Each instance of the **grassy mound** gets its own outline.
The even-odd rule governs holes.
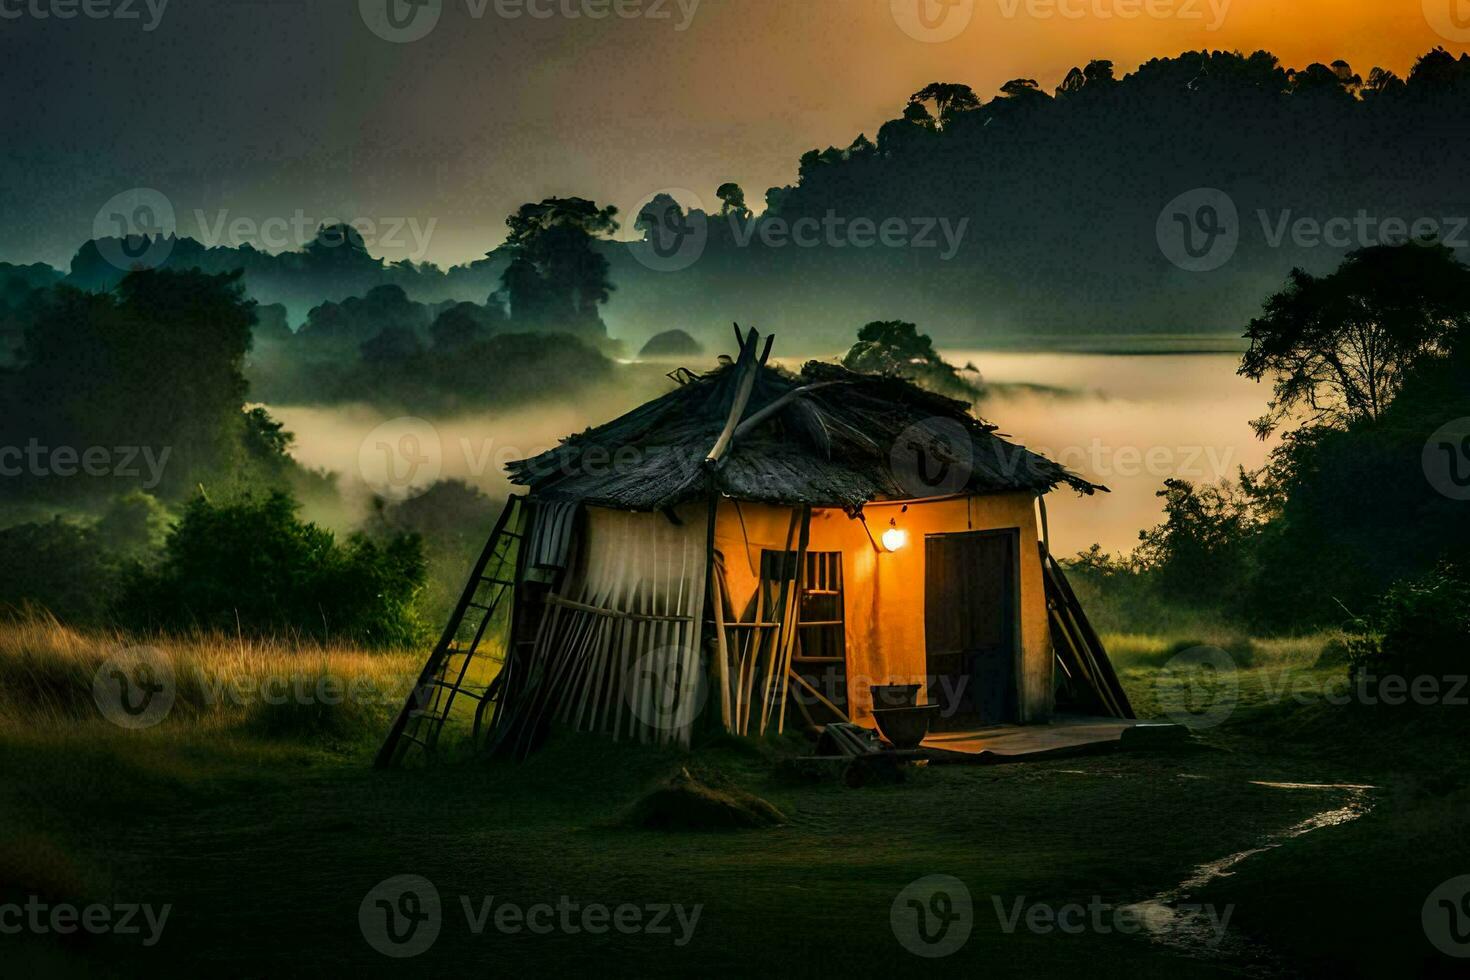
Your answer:
[[[717,789],[697,780],[685,769],[675,777],[634,804],[625,819],[626,824],[645,829],[672,830],[733,830],[769,827],[786,823],[786,818],[775,806],[760,798],[735,788]]]

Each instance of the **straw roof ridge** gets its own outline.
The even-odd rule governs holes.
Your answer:
[[[1062,484],[1086,494],[1102,489],[1059,465],[995,434],[998,427],[971,414],[969,404],[932,392],[896,375],[860,374],[833,363],[809,361],[798,374],[776,366],[758,365],[742,420],[758,420],[738,431],[733,446],[712,472],[721,492],[735,499],[858,509],[871,500],[900,500],[968,493],[1047,492]],[[658,510],[707,493],[710,475],[704,460],[727,422],[741,378],[737,363],[727,363],[702,374],[686,370],[671,375],[681,385],[613,420],[567,437],[555,449],[506,465],[511,479],[543,499],[580,500],[594,505],[633,510]]]

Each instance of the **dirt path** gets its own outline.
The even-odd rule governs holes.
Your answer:
[[[1253,785],[1289,791],[1314,791],[1340,794],[1334,804],[1280,831],[1267,835],[1259,844],[1197,866],[1185,881],[1127,909],[1140,918],[1153,941],[1202,960],[1230,960],[1246,964],[1252,976],[1273,976],[1286,972],[1272,952],[1227,927],[1232,909],[1194,903],[1191,898],[1212,883],[1231,874],[1245,861],[1320,829],[1344,825],[1371,812],[1373,786],[1357,784],[1298,783],[1251,780]]]

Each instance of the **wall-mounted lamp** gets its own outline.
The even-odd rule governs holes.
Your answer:
[[[890,527],[883,532],[881,538],[884,549],[888,552],[896,552],[905,546],[908,541],[908,532],[897,527],[896,518],[890,520]]]

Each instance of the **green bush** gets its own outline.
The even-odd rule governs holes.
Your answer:
[[[1389,589],[1371,616],[1357,624],[1348,641],[1351,667],[1355,674],[1441,677],[1464,675],[1470,667],[1470,576],[1457,566],[1442,564],[1428,574],[1398,582]]]
[[[166,539],[170,518],[169,510],[154,497],[141,491],[134,490],[112,500],[96,521],[94,527],[101,545],[121,559],[149,561],[157,554]]]
[[[423,544],[428,580],[419,600],[419,612],[433,625],[443,625],[455,607],[465,586],[468,573],[483,548],[502,504],[492,500],[479,490],[460,480],[444,480],[436,483],[421,495],[396,503],[376,501],[377,509],[366,527],[373,535],[416,534]]]
[[[422,641],[425,631],[416,611],[416,600],[425,580],[425,562],[417,535],[397,535],[378,541],[357,533],[338,543],[332,532],[298,519],[296,501],[278,490],[264,497],[250,497],[218,505],[202,494],[190,501],[167,539],[162,560],[153,568],[135,566],[128,576],[116,613],[121,622],[138,628],[176,630],[198,629],[261,636],[283,633],[381,647],[406,646]]]
[[[70,623],[94,623],[103,619],[120,586],[122,572],[116,556],[104,547],[102,537],[94,526],[57,517],[50,521],[21,524],[0,530],[0,605],[14,610],[37,606]]]

